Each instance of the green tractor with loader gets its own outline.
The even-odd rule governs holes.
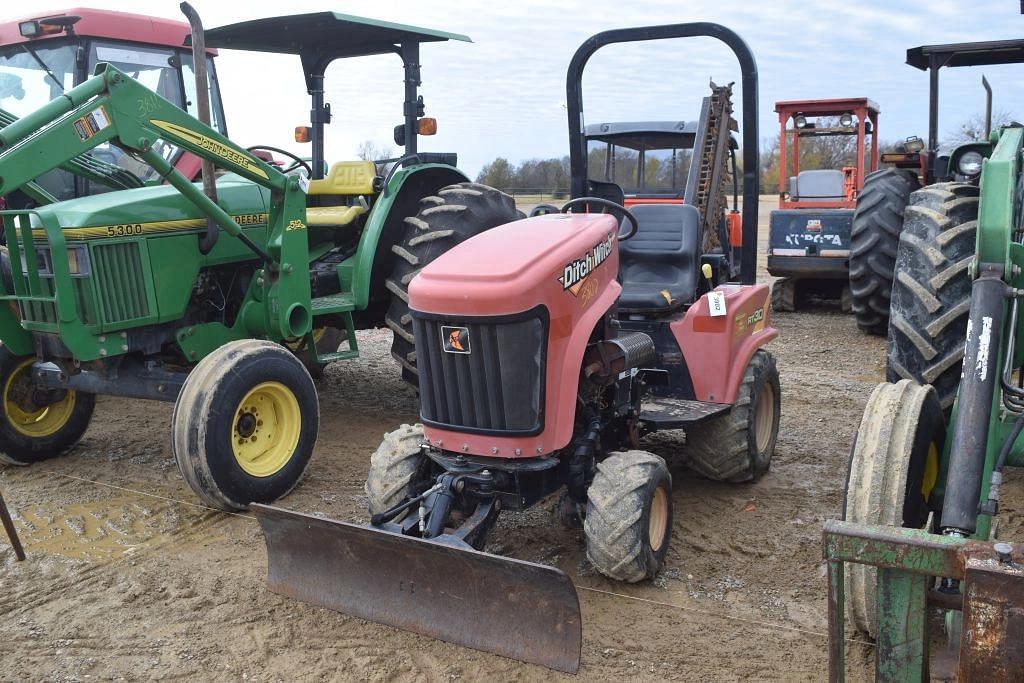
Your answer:
[[[890,378],[871,393],[854,443],[845,495],[843,520],[826,523],[824,539],[829,579],[830,679],[844,679],[844,611],[856,628],[875,637],[876,680],[928,680],[931,673],[946,681],[958,673],[959,680],[1018,681],[1024,668],[1024,546],[999,539],[1000,489],[1006,467],[1024,465],[1024,318],[1018,310],[1024,291],[1024,170],[1024,128],[1017,124],[993,132],[989,139],[955,148],[940,174],[965,175],[977,166],[975,183],[939,183],[914,192],[900,239],[895,271],[897,283],[907,283],[894,293],[889,342],[890,371],[900,357],[892,352],[908,342],[899,322],[913,313],[915,327],[946,329],[952,354],[933,357],[942,367],[932,374]],[[942,610],[947,651],[956,656],[931,663],[931,608]],[[919,298],[913,308],[906,303],[908,293]]]
[[[470,181],[455,167],[456,155],[418,151],[418,135],[432,132],[437,122],[423,117],[419,50],[422,43],[469,40],[465,36],[327,12],[255,20],[203,31],[194,12],[182,4],[193,25],[193,51],[203,55],[211,47],[299,55],[312,104],[310,125],[295,133],[312,141],[311,162],[275,147],[243,148],[119,68],[99,62],[92,77],[0,129],[0,195],[9,195],[101,146],[113,147],[161,179],[139,187],[0,212],[7,244],[0,258],[0,381],[3,409],[0,418],[0,456],[8,463],[28,464],[65,453],[80,439],[93,416],[97,394],[174,402],[172,450],[184,478],[206,504],[226,510],[276,500],[294,488],[311,455],[319,422],[317,393],[310,371],[359,354],[355,330],[389,326],[406,377],[415,378],[417,363],[407,304],[409,282],[419,269],[468,236],[520,217],[509,196]],[[373,161],[325,162],[324,129],[333,116],[324,98],[324,72],[334,59],[396,53],[404,66],[404,120],[394,133],[404,152],[385,174]],[[203,159],[202,184],[195,184],[160,152],[171,146]],[[200,118],[209,121],[205,87],[197,87]],[[290,158],[283,169],[264,161],[267,152]]]

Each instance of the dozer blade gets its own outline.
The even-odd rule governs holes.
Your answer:
[[[581,617],[577,595],[570,577],[556,568],[294,512],[271,506],[251,505],[265,536],[268,558],[268,586],[271,591],[309,603],[464,646],[570,673],[578,671],[581,651]]]

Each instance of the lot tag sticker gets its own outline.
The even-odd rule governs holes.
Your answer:
[[[723,316],[727,313],[724,293],[719,291],[715,291],[708,293],[709,315],[713,317]]]

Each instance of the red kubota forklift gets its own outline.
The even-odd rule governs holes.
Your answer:
[[[863,187],[866,174],[877,170],[879,162],[878,137],[878,105],[866,98],[778,101],[775,107],[780,123],[779,152],[779,209],[771,212],[767,265],[769,274],[781,278],[772,285],[772,304],[775,311],[795,311],[809,294],[839,300],[844,313],[852,311],[852,298],[849,287],[851,230],[858,196]],[[841,168],[807,168],[801,153],[801,141],[826,138],[854,138],[852,154]],[[839,144],[839,151],[846,152],[845,145]]]
[[[778,334],[769,324],[768,286],[755,284],[758,184],[757,73],[753,56],[739,35],[718,24],[693,23],[607,31],[591,37],[576,52],[566,74],[572,198],[559,212],[515,221],[465,241],[422,269],[409,286],[409,303],[417,344],[422,424],[391,431],[372,457],[366,486],[372,525],[359,526],[265,506],[252,506],[266,535],[270,589],[312,603],[453,642],[566,671],[578,669],[581,646],[581,616],[573,582],[558,568],[482,553],[501,510],[524,510],[558,495],[561,520],[583,530],[590,564],[607,577],[632,583],[654,577],[664,561],[672,533],[672,478],[664,459],[643,449],[642,436],[660,430],[686,430],[684,461],[710,478],[748,483],[766,474],[774,451],[780,412],[780,387],[774,359],[763,347]],[[742,76],[744,176],[741,247],[711,241],[696,205],[678,203],[625,206],[621,187],[588,176],[581,84],[584,67],[595,51],[610,44],[710,36],[724,42],[738,58]]]

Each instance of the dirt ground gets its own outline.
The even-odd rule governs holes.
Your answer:
[[[288,600],[265,590],[266,558],[260,530],[250,514],[230,515],[202,508],[178,475],[169,446],[169,404],[100,398],[94,422],[80,445],[68,456],[33,467],[0,469],[0,487],[11,508],[30,559],[19,564],[0,536],[0,680],[177,679],[204,680],[544,680],[568,678],[545,669],[462,648]],[[783,390],[782,422],[771,473],[755,485],[717,485],[673,464],[675,524],[665,568],[653,583],[623,586],[601,578],[586,564],[581,535],[551,524],[550,506],[503,519],[488,549],[519,558],[556,565],[571,574],[580,590],[584,639],[580,680],[824,680],[826,669],[826,592],[820,540],[823,520],[839,516],[848,451],[864,404],[873,386],[884,378],[884,341],[858,333],[853,318],[821,305],[811,311],[776,316],[780,338],[770,346],[778,360]],[[417,400],[389,356],[390,332],[362,333],[362,359],[332,366],[321,383],[321,434],[307,475],[283,506],[352,521],[365,521],[364,479],[369,457],[384,432],[416,419]],[[869,645],[848,645],[850,679],[870,678],[873,654]],[[1004,518],[1019,528],[1021,478],[1012,478]],[[668,434],[649,439],[648,447],[672,461],[680,440]],[[763,242],[774,197],[761,201]]]

